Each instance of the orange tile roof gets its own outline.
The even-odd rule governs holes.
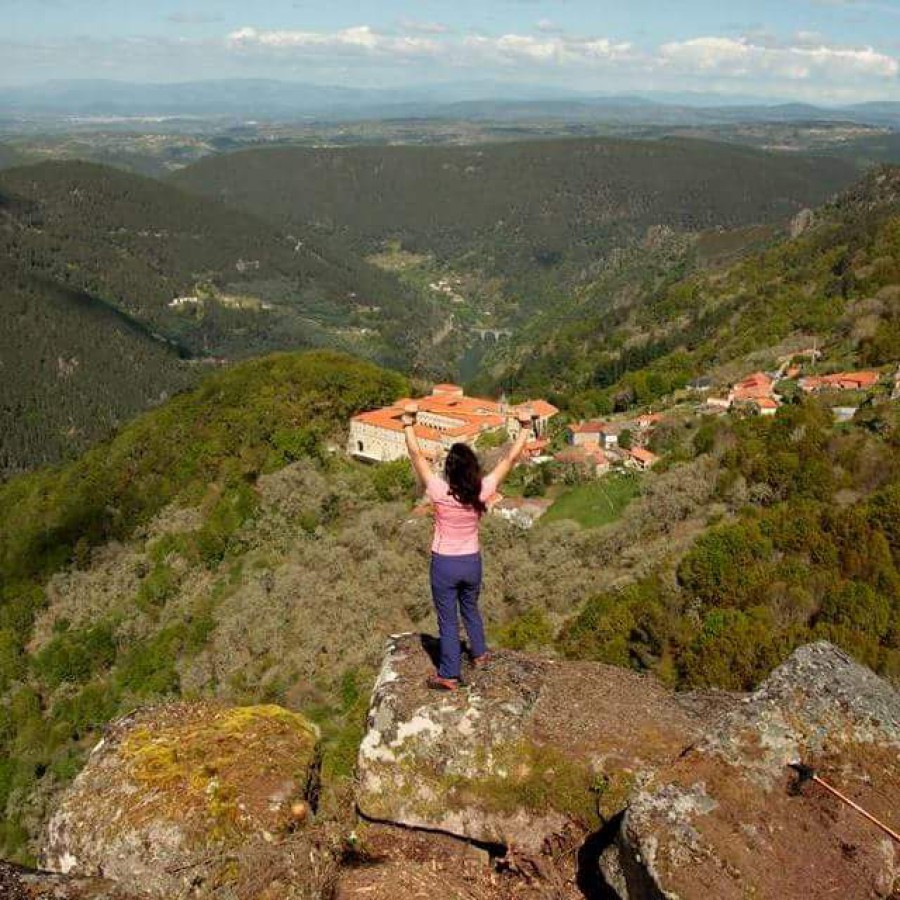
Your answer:
[[[805,390],[810,391],[822,388],[849,389],[865,389],[873,387],[877,384],[881,376],[877,371],[859,371],[857,372],[844,372],[821,376],[809,376],[800,380],[801,387]]]
[[[576,423],[568,426],[568,430],[572,433],[583,434],[599,433],[606,427],[606,423],[597,420]]]
[[[738,383],[738,386],[750,386],[763,384],[767,385],[772,383],[773,379],[765,373],[761,372],[757,372],[747,376]]]
[[[430,396],[416,401],[420,411],[426,411],[441,414],[483,415],[488,414],[500,415],[500,405],[496,402],[474,398],[454,396]]]
[[[400,417],[403,412],[402,406],[398,407],[389,407],[360,413],[353,417],[353,421],[355,421],[396,432],[400,432],[404,429]],[[442,431],[420,424],[414,426],[415,435],[422,440],[440,441],[442,437]]]
[[[558,408],[544,400],[533,400],[517,405],[514,410],[526,409],[530,407],[533,413],[539,417],[551,417],[559,412]]]
[[[735,398],[745,400],[768,396],[771,394],[774,383],[774,380],[764,373],[758,372],[746,377],[735,385],[733,391]]]
[[[545,439],[537,439],[527,442],[524,449],[526,454],[533,455],[539,454],[542,450],[546,449],[550,442]]]
[[[555,454],[554,458],[557,462],[564,463],[582,464],[591,463],[601,465],[608,461],[606,454],[600,449],[599,445],[596,444],[592,445],[584,445],[567,448]]]
[[[658,456],[652,452],[643,448],[637,447],[639,448],[634,448],[629,451],[630,455],[635,459],[646,464],[651,465],[658,460]]]
[[[440,441],[444,438],[472,439],[485,431],[504,427],[508,417],[501,412],[501,405],[495,401],[447,393],[415,399],[401,398],[390,406],[357,414],[353,417],[354,421],[393,431],[401,431],[403,426],[400,420],[405,406],[415,402],[420,413],[431,414],[448,420],[447,427],[439,428],[419,422],[414,429],[420,439]],[[531,405],[535,413],[540,416],[551,415],[557,411],[555,407],[542,401],[537,401]],[[436,388],[456,389],[455,385],[437,385]]]

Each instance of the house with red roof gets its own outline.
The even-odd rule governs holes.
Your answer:
[[[801,388],[808,393],[831,390],[869,390],[876,386],[881,378],[880,373],[876,371],[857,371],[853,372],[844,372],[821,376],[809,376],[801,379],[799,383]]]
[[[599,476],[610,470],[610,459],[597,442],[586,442],[581,444],[568,447],[554,455],[554,461],[563,465],[569,465],[583,467],[591,469],[594,475]]]
[[[606,422],[593,420],[578,423],[568,426],[569,438],[569,443],[574,446],[581,446],[587,444],[598,444],[605,449],[614,449],[618,444],[618,439],[621,432],[631,427],[632,423],[620,422]]]
[[[734,402],[757,400],[763,398],[773,398],[775,379],[763,372],[755,372],[734,385],[732,392],[732,397]]]
[[[518,433],[519,427],[517,416],[521,410],[529,409],[536,435],[543,436],[550,418],[558,412],[556,407],[542,400],[511,407],[504,402],[466,396],[462,387],[445,383],[435,385],[430,396],[416,399],[403,398],[384,408],[363,412],[351,418],[347,447],[348,455],[369,461],[382,462],[405,458],[407,453],[402,421],[403,410],[410,402],[419,406],[415,431],[424,454],[432,460],[444,456],[453,443],[459,442],[471,445],[483,434],[504,431],[512,438]]]
[[[764,372],[756,372],[747,376],[733,386],[726,397],[717,396],[707,397],[706,406],[714,410],[729,410],[736,407],[753,410],[762,415],[774,415],[780,405],[780,399],[774,390],[776,381],[772,376]]]
[[[598,420],[591,420],[571,424],[567,426],[568,438],[568,442],[573,446],[579,446],[585,444],[599,444],[602,436],[605,423]]]
[[[658,462],[659,457],[651,451],[641,447],[635,447],[627,450],[627,455],[626,465],[642,470],[648,470]]]

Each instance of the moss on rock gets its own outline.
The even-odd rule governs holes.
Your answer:
[[[130,879],[148,894],[169,897],[181,890],[183,878],[211,880],[226,878],[230,855],[256,841],[265,843],[297,826],[291,807],[296,801],[316,799],[319,729],[300,715],[274,705],[227,707],[211,703],[177,704],[139,712],[113,724],[62,801],[50,824],[44,863],[51,869],[89,875],[101,872],[117,880]]]

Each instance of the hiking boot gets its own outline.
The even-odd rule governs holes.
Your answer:
[[[460,679],[452,679],[444,678],[437,674],[433,674],[427,680],[427,687],[433,690],[452,692],[458,690],[460,683]]]

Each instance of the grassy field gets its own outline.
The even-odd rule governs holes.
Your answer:
[[[542,523],[568,519],[576,521],[584,528],[594,528],[608,524],[618,519],[624,509],[640,491],[640,478],[636,475],[611,474],[593,482],[570,489],[561,495],[541,519]]]

